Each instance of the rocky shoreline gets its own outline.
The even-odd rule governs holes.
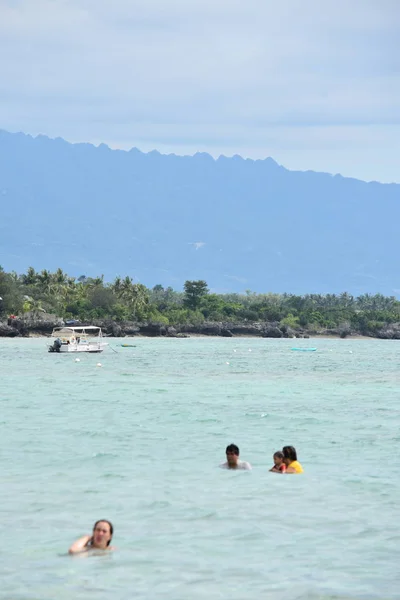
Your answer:
[[[298,329],[294,330],[287,326],[272,322],[245,323],[219,322],[206,322],[196,325],[182,325],[168,326],[158,323],[152,323],[118,322],[110,320],[99,320],[90,323],[101,327],[105,335],[109,337],[132,337],[136,336],[151,337],[185,338],[193,336],[226,337],[297,338],[324,337],[337,337],[341,338],[366,337],[381,339],[400,339],[400,323],[388,325],[375,332],[362,332],[354,331],[347,327],[339,327],[335,329],[324,329],[316,330]],[[50,336],[54,327],[63,326],[65,322],[56,316],[43,313],[37,314],[30,313],[21,317],[10,318],[6,321],[0,321],[0,337],[23,337]],[[83,326],[86,323],[78,323]]]

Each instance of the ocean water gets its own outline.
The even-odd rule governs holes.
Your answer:
[[[0,441],[1,447],[0,598],[8,600],[62,600],[115,599],[211,600],[400,599],[399,524],[400,477],[397,460],[400,443],[400,342],[369,340],[295,340],[296,346],[317,346],[317,352],[291,352],[294,340],[234,339],[123,339],[135,348],[121,348],[122,340],[110,339],[110,346],[102,355],[69,356],[46,353],[46,339],[0,340]],[[108,518],[114,523],[116,552],[70,556],[66,552],[73,540],[90,531],[95,520]],[[294,445],[305,470],[304,476],[280,476],[269,473],[273,452],[285,445]],[[242,458],[254,465],[251,473],[219,470],[227,443],[238,443]]]

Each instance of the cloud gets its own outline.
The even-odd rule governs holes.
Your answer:
[[[194,250],[198,250],[207,244],[204,242],[191,242],[193,243],[189,243],[189,245],[194,245],[192,246],[196,249]]]
[[[308,168],[320,169],[322,151],[324,169],[369,178],[398,178],[400,159],[390,158],[393,151],[399,156],[399,142],[393,146],[391,127],[400,125],[399,41],[400,17],[397,1],[337,0],[294,2],[222,0],[145,0],[38,0],[0,1],[0,53],[8,58],[0,63],[0,128],[64,136],[73,141],[103,141],[117,147],[137,146],[178,152],[183,148],[238,153],[251,156],[272,155],[285,165],[304,169],[303,158],[307,156]],[[355,153],[359,153],[356,171],[348,172],[349,159]],[[370,156],[377,136],[381,143]]]

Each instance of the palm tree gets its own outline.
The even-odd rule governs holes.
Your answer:
[[[103,286],[104,284],[104,277],[103,273],[100,277],[98,276],[92,280],[94,286]]]
[[[134,318],[140,314],[149,303],[149,290],[142,284],[138,283],[134,284],[132,278],[128,276],[126,276],[119,285],[118,296],[131,308]]]
[[[121,290],[122,282],[121,277],[119,276],[117,276],[114,280],[113,284],[111,286],[112,290],[118,295]]]
[[[92,278],[90,277],[85,280],[84,285],[91,289],[104,285],[104,275],[103,275]]]
[[[42,301],[39,299],[35,299],[29,296],[25,295],[24,298],[23,307],[23,311],[24,313],[29,312],[35,313],[42,312],[46,312],[42,305]]]
[[[44,269],[37,275],[38,281],[38,282],[43,292],[49,292],[52,290],[52,286],[53,278],[51,273],[46,269]]]
[[[340,301],[342,305],[342,307],[347,308],[348,308],[352,305],[354,301],[354,297],[350,294],[348,292],[344,292],[340,294]]]
[[[63,284],[67,283],[68,278],[67,274],[65,274],[61,268],[58,268],[54,275],[53,276],[53,280],[58,284]]]
[[[22,283],[26,285],[34,285],[37,283],[38,279],[38,275],[33,267],[29,267],[26,274],[23,274],[21,277]]]
[[[133,313],[135,317],[139,314],[140,315],[149,304],[149,292],[147,288],[142,284],[138,283],[132,285],[131,290],[131,296],[130,301],[133,309]]]

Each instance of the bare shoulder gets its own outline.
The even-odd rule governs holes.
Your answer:
[[[246,461],[242,461],[240,465],[240,468],[244,470],[252,470],[252,467],[250,463]]]

